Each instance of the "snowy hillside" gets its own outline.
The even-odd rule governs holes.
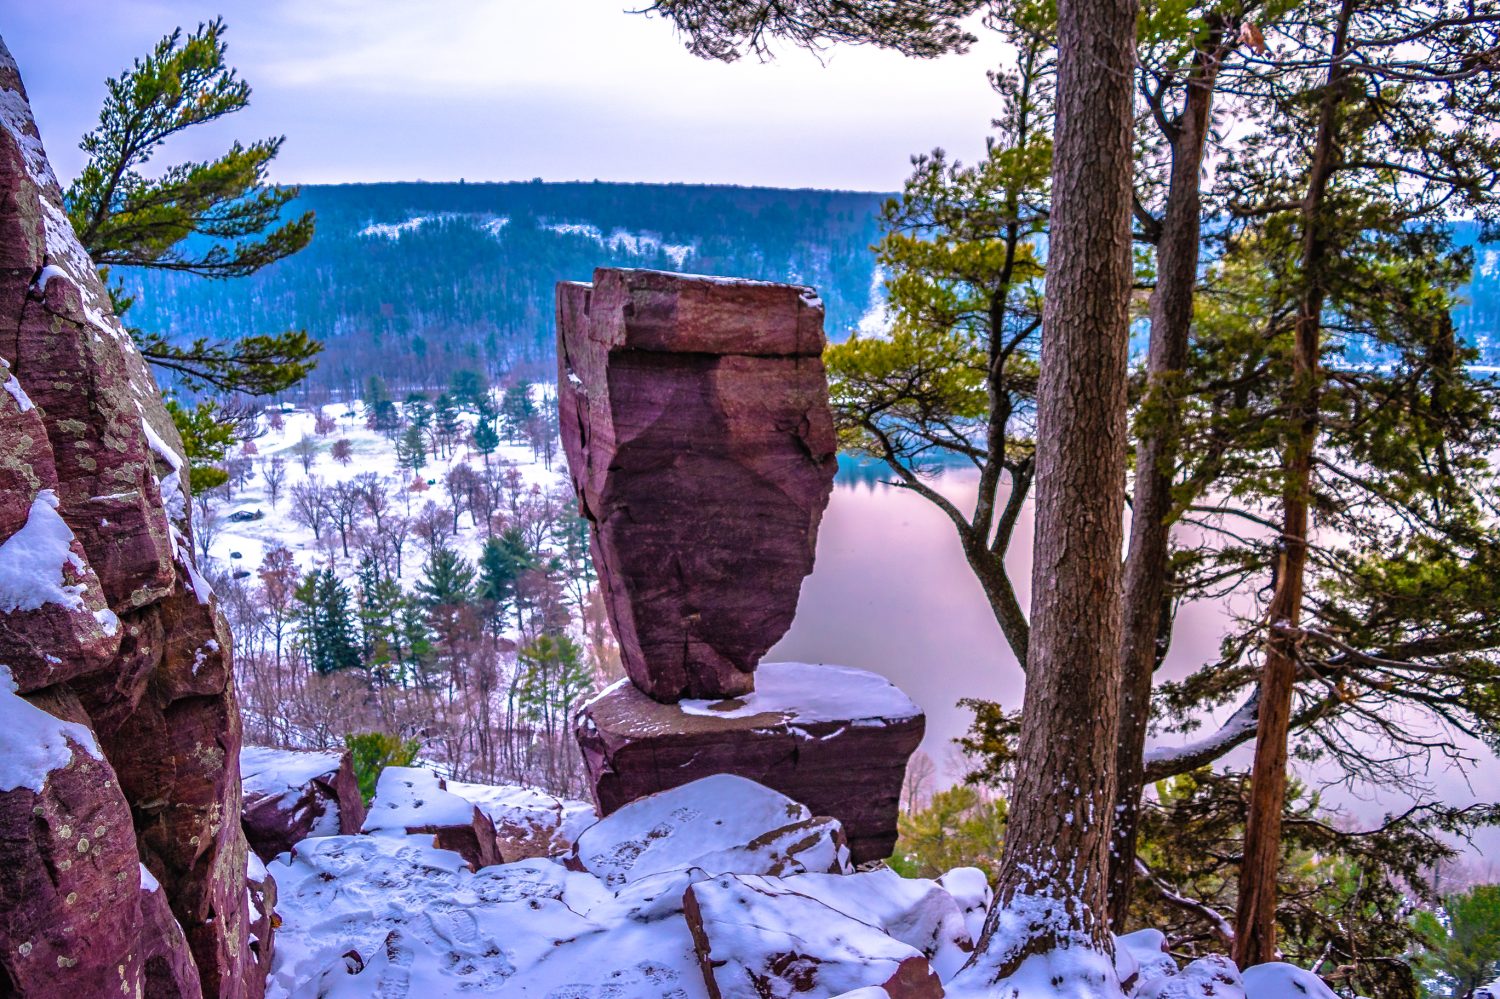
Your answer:
[[[251,458],[254,473],[243,486],[230,490],[223,501],[211,499],[208,553],[218,568],[254,572],[262,563],[267,549],[277,544],[289,549],[303,572],[330,561],[345,574],[352,574],[352,557],[342,557],[342,548],[321,543],[311,528],[298,518],[294,492],[312,482],[327,486],[352,483],[373,473],[389,485],[394,505],[408,516],[419,515],[428,503],[450,511],[455,504],[449,476],[462,465],[476,470],[487,464],[467,436],[477,418],[472,413],[461,415],[466,431],[449,453],[429,453],[425,467],[415,476],[399,467],[394,440],[368,427],[364,404],[357,400],[347,403],[332,403],[311,409],[290,408],[281,414],[279,428],[260,415]],[[487,463],[510,472],[523,490],[545,493],[566,486],[566,469],[559,452],[548,467],[529,446],[502,441]],[[452,544],[470,561],[477,558],[485,536],[482,528],[468,515],[460,517]],[[425,554],[415,543],[402,553],[402,577],[416,579]],[[269,497],[266,469],[277,457],[284,463],[284,477],[276,503]],[[348,441],[351,453],[347,462],[336,459],[332,453],[338,441]],[[316,432],[318,412],[333,422],[333,429],[322,435]],[[314,452],[306,468],[296,451],[306,440]],[[194,521],[201,535],[206,529],[202,514]],[[424,489],[412,490],[413,479],[421,479]],[[261,519],[240,520],[260,513]]]

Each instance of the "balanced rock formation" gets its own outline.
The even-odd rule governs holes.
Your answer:
[[[260,997],[266,972],[250,945],[246,842],[240,829],[239,716],[232,682],[228,632],[214,596],[193,565],[183,447],[146,365],[110,308],[108,297],[68,222],[14,60],[0,43],[0,388],[0,664],[0,952],[0,992],[24,997],[159,996]]]
[[[280,749],[248,745],[239,752],[243,790],[242,824],[250,846],[262,861],[268,861],[307,837],[359,833],[366,813],[349,752]]]
[[[823,363],[822,305],[810,288],[637,270],[599,269],[592,284],[559,283],[557,300],[560,425],[572,478],[592,529],[594,562],[626,671],[638,688],[659,701],[737,696],[753,690],[756,663],[791,625],[803,579],[813,567],[817,529],[836,474],[835,442]]]
[[[884,677],[844,667],[781,663],[760,666],[756,691],[741,698],[660,704],[622,680],[588,703],[579,714],[577,733],[601,815],[607,815],[637,799],[717,773],[735,774],[756,781],[841,822],[855,864],[888,857],[895,845],[897,815],[906,762],[923,737],[926,720],[920,709]]]

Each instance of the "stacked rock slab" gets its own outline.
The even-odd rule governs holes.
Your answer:
[[[652,271],[599,269],[592,285],[562,283],[558,288],[560,424],[573,481],[592,529],[595,563],[626,671],[637,687],[659,701],[748,694],[757,662],[791,625],[803,579],[813,567],[817,529],[836,474],[835,441],[823,363],[822,306],[810,289],[786,285],[692,277]]]
[[[182,445],[146,365],[111,311],[107,296],[67,220],[14,60],[0,42],[0,394],[0,943],[0,993],[27,997],[168,996],[259,997],[265,974],[250,945],[246,843],[240,830],[239,731],[227,629],[211,592],[192,565]]]
[[[884,857],[894,841],[897,801],[906,760],[922,736],[923,719],[919,710],[863,727],[832,712],[817,753],[794,731],[797,705],[751,723],[723,725],[686,717],[671,706],[684,699],[727,702],[729,712],[756,690],[756,666],[792,622],[803,579],[813,568],[817,531],[836,474],[836,443],[823,364],[823,308],[812,288],[642,270],[598,269],[592,284],[560,283],[557,292],[560,424],[572,479],[591,530],[595,566],[630,685],[616,687],[581,713],[578,731],[601,816],[629,801],[719,772],[734,772],[763,782],[843,822],[857,861]],[[808,675],[823,703],[858,670]],[[855,787],[841,761],[860,753],[863,785]]]

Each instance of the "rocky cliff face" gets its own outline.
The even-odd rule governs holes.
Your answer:
[[[257,939],[247,904],[247,848],[240,826],[239,719],[232,679],[229,635],[212,593],[192,564],[182,446],[148,369],[110,308],[107,296],[68,222],[14,60],[0,42],[0,366],[0,686],[0,994],[31,997],[180,996],[256,997],[262,995],[268,939]]]

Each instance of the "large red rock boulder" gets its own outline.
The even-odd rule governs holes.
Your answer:
[[[563,283],[557,293],[560,424],[570,470],[593,534],[593,554],[605,600],[627,673],[640,689],[659,701],[747,694],[754,686],[753,672],[760,658],[791,626],[803,579],[813,567],[817,529],[836,474],[835,440],[823,363],[822,306],[810,288],[635,270],[599,269],[592,285]]]
[[[736,774],[758,782],[842,823],[855,864],[888,857],[895,846],[897,815],[906,762],[923,737],[926,717],[899,689],[879,675],[841,667],[785,663],[760,666],[756,692],[739,698],[658,703],[627,682],[617,683],[585,706],[578,716],[577,735],[600,814],[607,816],[633,800],[719,773]]]
[[[268,862],[307,837],[359,833],[366,814],[349,752],[294,750],[247,745],[240,751],[240,767],[243,786],[242,824],[251,849],[264,861]]]
[[[239,718],[232,682],[229,635],[213,594],[192,563],[184,450],[147,366],[116,317],[92,264],[71,230],[13,59],[0,43],[0,463],[0,655],[12,712],[32,718],[31,733],[47,729],[29,710],[74,726],[66,742],[18,743],[18,759],[39,760],[25,779],[0,790],[0,951],[0,992],[22,996],[171,995],[259,999],[265,976],[249,946],[245,840],[240,829]],[[141,891],[143,864],[160,892]],[[35,973],[37,955],[49,964],[45,978]]]

